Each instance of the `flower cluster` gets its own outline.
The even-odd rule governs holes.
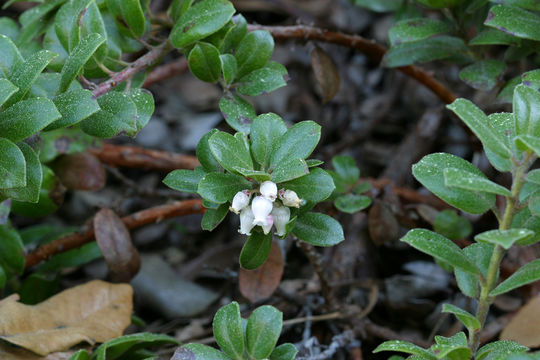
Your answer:
[[[289,207],[294,207],[299,208],[303,201],[294,191],[282,189],[278,191],[276,184],[271,181],[264,181],[260,186],[258,192],[261,194],[254,197],[250,206],[251,194],[257,191],[244,190],[237,193],[232,200],[232,204],[229,209],[233,212],[240,215],[240,226],[239,233],[247,235],[251,235],[251,230],[256,226],[261,226],[265,235],[271,231],[273,225],[276,229],[276,235],[281,236],[285,235],[285,226],[290,218],[290,211]]]

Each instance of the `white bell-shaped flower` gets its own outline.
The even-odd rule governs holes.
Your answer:
[[[303,200],[299,198],[295,191],[281,189],[279,192],[279,197],[282,201],[285,206],[294,207],[299,208],[303,201]]]
[[[276,229],[276,235],[281,236],[285,235],[285,226],[290,219],[290,209],[287,207],[278,205],[278,203],[275,203],[271,213],[273,217],[273,223]]]
[[[253,224],[262,226],[266,225],[267,221],[267,216],[271,213],[273,206],[272,202],[262,196],[256,196],[252,202],[251,209],[253,213],[254,217]]]
[[[274,220],[272,215],[268,215],[266,219],[266,224],[262,225],[262,227],[264,234],[268,234],[271,230],[272,227],[274,223]]]
[[[251,231],[255,225],[254,223],[253,225],[254,216],[252,211],[250,207],[248,206],[243,209],[240,213],[240,226],[239,233],[246,235],[251,235]]]
[[[263,197],[273,202],[276,200],[277,196],[277,186],[274,182],[270,181],[264,181],[260,186],[260,192]]]
[[[232,205],[229,208],[229,210],[237,214],[239,214],[242,209],[249,205],[250,198],[250,194],[251,195],[249,190],[242,190],[235,194],[235,195],[232,201]]]

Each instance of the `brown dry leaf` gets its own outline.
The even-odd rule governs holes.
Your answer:
[[[512,340],[528,347],[540,347],[540,296],[537,296],[523,306],[504,328],[500,336],[500,340]]]
[[[51,353],[45,357],[39,356],[27,350],[21,348],[15,347],[9,345],[4,343],[0,343],[0,359],[5,360],[69,360],[71,356],[75,353],[75,351],[61,352]]]
[[[131,237],[127,228],[120,218],[116,214],[115,212],[109,209],[101,209],[95,216],[93,221],[96,240],[108,265],[110,275],[112,280],[116,282],[128,282],[136,275],[140,268],[141,260],[137,250],[132,244]]]
[[[340,76],[331,58],[327,55],[325,51],[316,46],[311,53],[311,59],[313,71],[321,90],[322,102],[324,104],[333,98],[339,90],[340,84]]]
[[[255,270],[246,270],[241,268],[239,274],[239,287],[241,294],[253,303],[260,300],[268,298],[275,290],[279,286],[284,270],[284,260],[279,245],[274,240],[268,257],[264,264]]]
[[[95,191],[104,187],[106,182],[106,174],[105,169],[99,160],[95,156],[88,153],[78,153],[74,154],[64,155],[58,158],[52,165],[53,170],[65,187],[69,189],[80,190]]]
[[[368,228],[371,240],[373,241],[375,245],[380,246],[386,242],[395,241],[399,236],[399,224],[389,205],[381,201],[376,201],[371,207],[368,214]]]
[[[133,291],[130,285],[124,284],[112,284],[102,281],[96,280],[64,291],[39,304],[31,306],[22,304],[12,300],[0,302],[0,339],[22,347],[42,356],[55,352],[64,351],[81,342],[87,342],[91,344],[98,342],[103,342],[120,336],[131,321]]]

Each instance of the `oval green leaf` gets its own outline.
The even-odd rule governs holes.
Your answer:
[[[344,240],[344,235],[342,226],[337,220],[325,214],[308,212],[298,217],[293,228],[292,232],[301,240],[312,245],[326,247],[335,245]]]
[[[280,335],[282,327],[282,320],[283,314],[275,308],[267,304],[256,309],[249,318],[246,329],[247,351],[254,359],[259,360],[268,358],[272,352]]]

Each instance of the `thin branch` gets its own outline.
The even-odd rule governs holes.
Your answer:
[[[179,201],[146,209],[121,218],[122,221],[128,229],[136,228],[151,223],[160,221],[164,219],[183,215],[203,213],[207,210],[202,205],[202,199],[193,199],[191,200]],[[25,268],[29,268],[52,256],[81,246],[94,240],[94,229],[90,226],[85,226],[78,232],[68,234],[38,248],[26,256]]]
[[[92,91],[95,98],[96,98],[108,92],[123,82],[131,78],[135,75],[148,67],[153,65],[167,53],[172,49],[171,45],[167,42],[166,42],[154,48],[150,51],[136,60],[127,67],[116,73],[107,80],[100,84]]]
[[[148,87],[154,84],[183,73],[188,70],[188,65],[187,61],[185,57],[181,57],[173,62],[158,66],[149,73],[144,82],[143,87],[147,88]]]
[[[107,143],[103,143],[102,147],[90,149],[90,152],[104,163],[113,166],[132,167],[165,172],[169,172],[176,169],[193,169],[200,165],[197,157],[162,151],[146,149],[141,147],[114,145]]]
[[[257,30],[268,30],[276,40],[297,39],[305,41],[312,40],[335,44],[355,49],[365,54],[375,61],[380,62],[388,49],[372,40],[369,40],[357,35],[352,35],[304,25],[290,26],[271,26],[249,25],[248,28],[250,31]],[[397,68],[398,70],[415,79],[429,89],[445,103],[450,104],[456,99],[456,95],[451,92],[448,88],[423,70],[412,65]]]

